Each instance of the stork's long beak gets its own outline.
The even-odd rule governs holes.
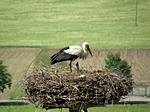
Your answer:
[[[88,46],[88,50],[92,57],[93,57],[92,53],[89,47]]]

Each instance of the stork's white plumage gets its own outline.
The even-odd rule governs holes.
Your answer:
[[[72,61],[73,61],[78,58],[85,59],[86,59],[86,58],[90,52],[91,56],[93,56],[88,43],[86,42],[85,41],[82,45],[82,47],[78,46],[71,46],[63,48],[57,53],[52,56],[51,59],[51,64],[56,64],[54,63],[65,61],[70,60],[70,72],[72,72],[72,66],[71,68]]]

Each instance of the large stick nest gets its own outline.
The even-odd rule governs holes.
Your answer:
[[[48,69],[44,68],[39,68],[41,69],[35,70],[29,75],[29,76],[24,79],[23,83],[24,89],[26,93],[25,98],[36,105],[36,107],[48,109],[58,107],[68,107],[68,108],[78,104],[85,104],[88,106],[92,105],[103,106],[107,104],[116,103],[120,100],[121,97],[127,95],[128,91],[128,88],[124,82],[126,82],[126,78],[125,77],[118,74],[110,71],[94,70],[85,70],[87,69],[82,70],[80,74],[64,72],[59,73],[59,72],[55,74],[53,70]]]

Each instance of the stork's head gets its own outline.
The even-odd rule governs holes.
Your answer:
[[[93,58],[93,56],[89,46],[88,42],[84,42],[82,45],[83,49],[87,49]]]

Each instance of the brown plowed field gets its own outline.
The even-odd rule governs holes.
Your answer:
[[[148,83],[150,80],[150,49],[95,49],[93,52],[94,57],[87,59],[90,61],[83,61],[83,62],[82,66],[86,66],[88,64],[92,65],[90,66],[95,66],[97,68],[104,68],[105,64],[105,63],[104,59],[106,58],[108,53],[111,52],[111,53],[115,53],[119,52],[121,56],[122,59],[126,59],[129,64],[130,66],[131,64],[132,70],[133,78],[136,84],[148,84]]]
[[[114,53],[119,52],[121,56],[122,59],[126,59],[130,66],[131,64],[132,68],[132,72],[134,81],[136,84],[142,84],[147,85],[150,80],[150,48],[144,48],[142,49],[92,49],[93,55],[93,57],[89,56],[88,59],[84,60],[78,60],[80,65],[80,69],[82,69],[82,67],[93,68],[93,67],[97,69],[103,69],[105,65],[105,61],[104,60],[109,52]],[[22,80],[26,73],[28,68],[38,54],[39,53],[43,50],[42,49],[30,48],[0,48],[0,60],[3,60],[5,65],[9,66],[8,67],[9,72],[13,75],[13,80],[12,78],[13,84],[12,82],[12,87],[10,90],[8,89],[5,90],[5,93],[1,93],[0,95],[0,99],[8,99],[9,94],[14,90],[16,84],[19,84],[21,80]],[[46,49],[42,51],[51,54],[55,53],[59,50],[57,49]]]

